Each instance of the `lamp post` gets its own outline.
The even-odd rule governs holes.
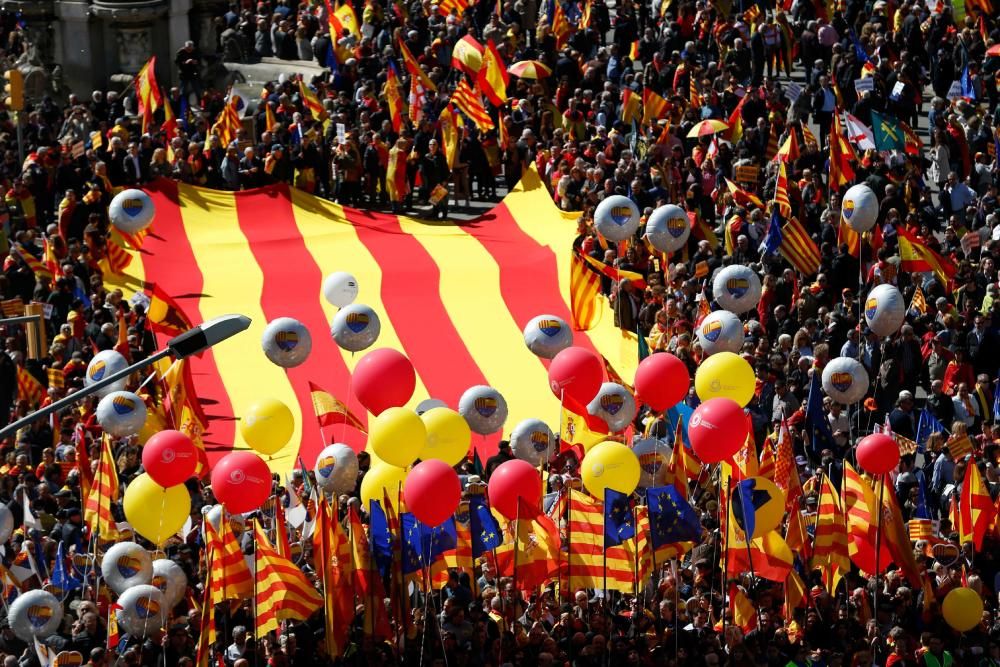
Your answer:
[[[101,389],[131,375],[165,357],[172,356],[181,359],[200,353],[229,338],[245,330],[250,326],[251,320],[243,315],[226,315],[203,323],[168,341],[165,348],[159,350],[147,358],[65,397],[26,416],[0,430],[0,440],[14,434],[22,428],[38,420],[72,405]]]

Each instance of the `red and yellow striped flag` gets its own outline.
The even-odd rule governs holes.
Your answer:
[[[300,95],[305,108],[309,110],[315,120],[322,120],[327,118],[327,113],[316,93],[307,86],[304,80],[300,78],[298,82]]]
[[[682,497],[687,500],[689,496],[689,482],[699,476],[702,466],[693,451],[689,451],[683,441],[683,425],[682,420],[678,418],[671,455],[666,467],[666,483],[674,485]]]
[[[971,440],[967,434],[963,433],[959,433],[951,436],[945,443],[948,448],[950,453],[955,461],[961,460],[973,453],[973,445]]]
[[[392,636],[388,615],[384,604],[385,594],[380,576],[371,552],[369,540],[357,511],[352,505],[348,513],[349,530],[355,594],[364,603],[365,613],[363,632],[368,635],[385,638]],[[471,555],[471,540],[469,548]]]
[[[778,205],[781,216],[786,219],[791,217],[792,211],[788,189],[788,180],[785,162],[781,161],[779,165],[773,201],[773,205]]]
[[[279,628],[281,621],[291,619],[305,621],[323,605],[322,597],[302,572],[300,568],[277,552],[258,522],[253,521],[254,528],[256,563],[256,587],[255,608],[257,633],[264,634]]]
[[[321,580],[324,606],[325,638],[327,653],[332,656],[340,656],[347,647],[350,626],[354,617],[353,574],[351,546],[333,510],[322,493],[316,505],[316,522],[312,538],[314,563]]]
[[[909,308],[923,314],[927,314],[927,304],[925,295],[920,285],[916,285]]]
[[[17,392],[18,400],[26,400],[30,406],[38,407],[48,394],[45,387],[23,366],[17,366],[16,378],[17,380]]]
[[[173,337],[185,332],[193,327],[192,322],[178,303],[160,287],[154,283],[149,285],[149,303],[146,310],[147,320],[151,329],[155,332],[162,333],[168,336]]]
[[[840,109],[837,108],[833,116],[832,128],[828,138],[829,144],[829,159],[830,163],[829,182],[833,188],[837,189],[852,182],[856,176],[850,161],[856,159],[852,146],[844,134],[840,119]]]
[[[860,568],[865,568],[865,563],[859,557],[859,545],[872,545],[876,543],[876,502],[873,489],[846,459],[844,463],[843,494],[843,505],[846,515],[849,553],[852,560]]]
[[[19,243],[15,243],[14,248],[17,254],[34,274],[36,279],[45,278],[52,279],[53,275],[46,265],[37,258]]]
[[[788,136],[777,152],[774,159],[779,160],[785,163],[793,163],[799,158],[800,152],[798,144],[797,134],[793,128],[789,128]]]
[[[745,635],[757,628],[758,621],[756,609],[747,597],[742,588],[741,588],[734,583],[730,583],[729,592],[729,613],[731,617],[732,623],[743,630]]]
[[[580,256],[578,252],[574,250],[572,254],[570,283],[572,322],[573,329],[577,331],[587,331],[594,327],[601,317],[600,302],[598,298],[600,294],[600,278],[594,271],[589,268]]]
[[[812,276],[818,272],[821,261],[820,251],[816,243],[809,235],[797,218],[791,218],[785,222],[782,228],[782,241],[778,252],[798,271],[806,276]]]
[[[212,582],[211,593],[212,604],[219,604],[228,600],[239,600],[249,598],[253,595],[253,579],[239,544],[234,535],[228,514],[223,511],[217,531],[206,518],[204,524],[209,553],[213,555],[210,565]]]
[[[604,514],[603,504],[579,491],[571,490],[569,498],[569,522],[568,531],[571,536],[568,560],[568,585],[571,591],[583,588],[602,588],[605,574],[605,553]],[[635,556],[635,538],[631,538],[620,545],[607,549],[606,564],[607,585],[609,589],[628,593],[634,590],[636,573]]]
[[[132,256],[126,248],[125,240],[120,232],[116,229],[112,227],[107,237],[106,246],[106,257],[108,269],[112,274],[122,274],[132,262]]]
[[[773,482],[775,474],[775,462],[773,449],[766,440],[760,454],[758,465],[758,476],[766,478]]]
[[[814,550],[811,565],[812,569],[820,569],[828,592],[833,596],[840,581],[851,569],[846,521],[837,492],[828,476],[824,476],[820,495],[815,529]]]
[[[957,273],[957,268],[954,262],[933,250],[927,243],[901,225],[897,225],[899,249],[899,254],[902,261],[900,265],[901,270],[914,273],[932,271],[942,286],[948,289],[951,281]]]
[[[642,101],[639,95],[626,86],[622,93],[622,102],[621,113],[622,121],[627,124],[631,124],[635,120],[640,119],[640,112],[642,108]]]
[[[213,569],[208,566],[205,577],[203,598],[200,607],[201,618],[199,628],[200,630],[196,653],[196,667],[210,667],[213,663],[213,654],[217,636],[214,615],[214,604],[212,603]],[[209,548],[206,553],[210,563],[214,556],[213,551]],[[114,612],[110,616],[115,617]],[[110,634],[110,622],[109,624],[109,636]],[[115,626],[117,632],[117,622]]]
[[[242,126],[238,109],[240,98],[237,94],[231,94],[229,100],[226,104],[215,123],[211,129],[211,134],[218,136],[220,143],[222,147],[228,147],[236,138],[238,132]]]
[[[111,512],[111,502],[118,502],[119,484],[116,467],[109,436],[105,435],[102,441],[100,458],[94,480],[84,504],[84,519],[92,535],[98,534],[102,540],[115,540],[118,536],[117,526]]]
[[[451,97],[451,101],[466,115],[470,118],[481,132],[485,132],[494,128],[494,123],[485,108],[479,93],[472,89],[465,77],[462,77]]]
[[[669,103],[663,97],[647,87],[643,91],[642,103],[643,105],[643,112],[642,123],[648,125],[654,125],[656,121],[665,116],[670,107]]]

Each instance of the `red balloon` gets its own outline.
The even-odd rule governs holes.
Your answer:
[[[867,574],[872,575],[876,574],[875,551],[875,545],[857,534],[851,536],[853,544],[856,549],[855,553],[850,556],[853,563]],[[880,557],[878,563],[879,574],[884,573],[893,561],[891,553],[888,547],[888,539],[883,538],[880,547]]]
[[[639,363],[635,376],[635,388],[639,400],[655,411],[662,412],[679,403],[687,394],[690,384],[690,374],[685,364],[671,353],[655,353],[645,358]]]
[[[443,523],[455,513],[461,499],[461,486],[457,475],[453,468],[439,460],[425,460],[414,466],[405,478],[403,491],[407,509],[420,521],[429,526],[436,527]]]
[[[857,461],[868,473],[879,475],[885,474],[892,470],[898,465],[900,458],[899,448],[894,439],[887,435],[878,433],[867,436],[858,442],[856,450]]]
[[[259,509],[271,494],[272,482],[271,473],[266,463],[255,453],[248,451],[236,451],[228,454],[217,462],[211,473],[212,492],[231,514],[239,514]]]
[[[699,459],[704,463],[715,463],[729,459],[744,446],[749,433],[749,427],[742,407],[730,398],[718,397],[709,399],[698,406],[691,415],[688,427],[688,434],[691,445]]]
[[[518,498],[522,499],[532,506],[541,506],[541,481],[538,470],[525,460],[513,459],[500,464],[491,475],[488,484],[488,494],[490,505],[508,519],[514,519],[518,517]]]
[[[362,405],[374,415],[378,415],[390,407],[403,407],[412,396],[416,383],[416,375],[411,362],[405,355],[391,348],[381,348],[370,351],[361,358],[354,371],[353,378],[354,393]]]
[[[597,354],[584,348],[573,346],[560,351],[551,361],[548,372],[550,388],[557,398],[574,400],[581,405],[586,405],[597,395],[603,381],[603,364]]]
[[[145,470],[156,483],[166,488],[183,483],[195,474],[198,461],[198,451],[192,440],[185,434],[175,430],[165,430],[156,433],[148,439],[142,450],[142,464]]]

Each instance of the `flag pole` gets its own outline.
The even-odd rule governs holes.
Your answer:
[[[608,549],[606,532],[607,512],[607,505],[608,501],[607,494],[607,488],[605,487],[603,494],[604,507],[602,515],[605,530],[605,534],[603,538],[602,562],[603,584],[603,600],[604,612],[608,619],[608,633],[610,638],[611,626],[613,620],[610,605],[610,594],[608,590],[607,579],[607,553]],[[610,661],[610,653],[606,656]],[[608,641],[609,648],[612,643]]]
[[[726,583],[728,576],[729,553],[730,549],[729,534],[728,508],[731,501],[731,475],[726,480],[726,491],[725,495],[727,510],[726,514],[725,531],[722,530],[723,522],[723,511],[722,507],[723,503],[719,502],[719,515],[720,539],[724,540],[723,553],[723,568],[721,585],[723,591],[727,589]],[[722,615],[722,636],[726,637],[727,622],[726,608],[723,608]],[[719,485],[721,490],[721,462],[717,467],[720,476]],[[712,582],[712,589],[711,593],[714,598],[714,591],[715,579],[713,575]],[[714,567],[714,553],[713,555],[713,569]]]
[[[752,533],[747,533],[744,528],[744,537],[748,559],[748,567],[751,581],[756,578],[752,557]],[[762,628],[762,624],[761,611],[755,599],[753,602],[757,618],[758,628]],[[746,510],[746,505],[741,499],[740,503],[741,509],[744,519],[744,526],[748,525],[748,518]]]
[[[254,618],[258,617],[257,603],[258,581],[257,546],[257,540],[253,539],[253,592],[252,607]],[[254,623],[253,632],[254,641],[256,647],[258,636],[256,623]],[[258,657],[256,649],[253,656],[253,663],[254,667],[258,667]],[[250,528],[252,531],[254,524],[254,520],[251,519]]]
[[[634,594],[635,599],[638,600],[639,596],[639,574],[640,570],[639,565],[639,524],[637,507],[633,506],[632,510],[634,531],[633,539],[634,543],[634,574],[633,578]]]
[[[883,498],[885,486],[885,480],[886,474],[884,473],[879,476],[878,507],[876,517],[876,533],[875,556],[875,584],[873,596],[873,617],[877,621],[879,590],[880,555],[882,540],[882,530]]]
[[[567,499],[566,506],[567,545],[567,580],[568,596],[571,600],[574,593],[572,585],[572,524],[571,515],[572,489],[566,488],[564,491]]]
[[[515,514],[514,546],[513,553],[512,584],[513,588],[513,595],[519,597],[518,588],[517,565],[518,542],[519,536],[520,510],[520,497],[518,497]],[[512,600],[512,609],[511,628],[513,625],[513,621],[517,618],[518,606],[516,601]]]

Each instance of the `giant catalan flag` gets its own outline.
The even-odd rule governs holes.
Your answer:
[[[323,277],[335,271],[348,271],[359,280],[359,301],[376,310],[383,326],[375,347],[397,348],[412,360],[419,379],[409,407],[432,396],[455,408],[462,393],[474,385],[492,385],[506,397],[510,413],[502,436],[521,420],[535,416],[556,425],[560,405],[547,386],[547,361],[535,357],[524,345],[522,330],[535,315],[553,314],[570,323],[570,250],[576,234],[576,215],[559,212],[534,170],[501,203],[479,219],[452,225],[347,208],[283,185],[237,193],[209,190],[163,180],[147,188],[156,206],[156,217],[141,253],[127,248],[133,259],[124,274],[108,279],[130,294],[151,283],[172,299],[194,325],[228,313],[243,313],[254,321],[250,330],[190,361],[192,384],[207,417],[203,439],[211,461],[230,450],[247,448],[235,421],[255,399],[273,397],[291,407],[297,428],[289,444],[269,461],[276,472],[290,471],[300,454],[310,467],[324,442],[314,415],[309,381],[318,382],[364,422],[370,418],[351,391],[351,373],[362,356],[341,350],[329,336],[329,325],[336,311],[320,294]],[[259,345],[266,323],[281,316],[298,318],[312,333],[312,351],[305,364],[286,370],[268,362]],[[592,330],[574,333],[575,344],[601,353],[626,379],[632,378],[637,360],[635,337],[615,329],[612,317],[603,317]],[[366,437],[351,426],[339,425],[326,435],[361,449]],[[483,456],[491,454],[501,434],[475,441]]]

